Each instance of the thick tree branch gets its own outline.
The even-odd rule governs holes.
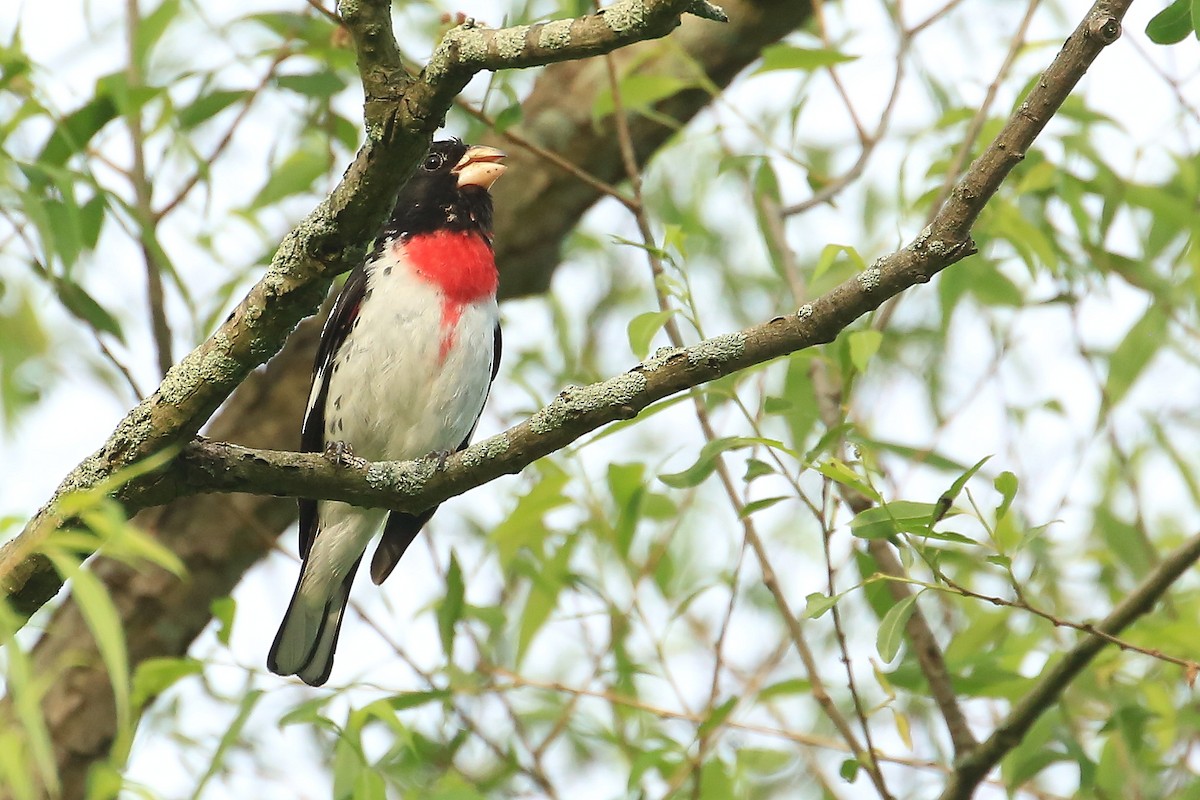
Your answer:
[[[1178,578],[1200,559],[1200,533],[1166,556],[1144,580],[1108,615],[1093,627],[1102,635],[1089,635],[1047,668],[1030,690],[1016,704],[991,735],[972,752],[959,760],[941,795],[939,800],[968,800],[993,767],[1022,740],[1027,731],[1041,715],[1051,708],[1065,689],[1110,641],[1107,637],[1115,636],[1139,618],[1149,612]]]
[[[341,15],[355,40],[366,98],[364,112],[367,139],[337,186],[321,204],[284,239],[266,274],[212,336],[171,369],[156,392],[132,410],[103,445],[64,479],[51,500],[28,524],[23,533],[0,549],[0,584],[16,610],[29,614],[52,596],[62,584],[47,559],[35,551],[45,535],[63,523],[56,509],[60,500],[71,492],[95,488],[121,469],[189,440],[248,373],[277,351],[298,321],[312,312],[327,292],[328,279],[360,262],[407,175],[420,158],[454,98],[478,70],[530,66],[605,52],[642,40],[665,35],[679,24],[680,15],[696,8],[711,16],[708,5],[691,0],[622,0],[599,12],[577,20],[498,30],[463,25],[448,32],[424,71],[415,80],[404,76],[391,28],[390,0],[346,0]]]

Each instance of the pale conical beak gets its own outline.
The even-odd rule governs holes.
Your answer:
[[[478,186],[486,190],[490,188],[508,168],[500,162],[507,156],[504,152],[492,147],[480,145],[472,145],[451,171],[457,178],[457,184],[459,188],[470,185]]]

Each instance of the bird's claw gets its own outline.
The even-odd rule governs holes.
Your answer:
[[[368,463],[365,459],[355,456],[351,445],[344,441],[339,440],[327,443],[323,456],[337,466],[346,467],[361,467]]]
[[[436,461],[435,470],[440,471],[444,470],[448,459],[453,452],[449,450],[444,449],[432,451],[424,458]]]

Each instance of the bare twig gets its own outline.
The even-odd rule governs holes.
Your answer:
[[[145,157],[146,143],[140,107],[136,107],[127,115],[126,124],[130,135],[132,154],[132,167],[129,175],[134,193],[134,209],[138,237],[147,280],[147,299],[160,377],[165,375],[174,362],[172,351],[172,334],[166,315],[161,263],[151,244],[155,238],[154,226],[156,220],[152,210],[151,185],[147,177]],[[141,17],[138,0],[125,0],[125,23],[127,51],[126,76],[130,90],[135,90],[144,83],[140,65],[143,55],[137,52],[137,40]]]
[[[927,222],[932,221],[933,215],[943,204],[969,162],[971,152],[986,121],[1001,85],[1007,78],[1018,56],[1025,45],[1032,18],[1043,0],[1029,0],[1025,13],[1011,39],[1008,50],[995,77],[988,87],[983,101],[974,114],[950,165],[937,198],[931,209]]]
[[[504,139],[562,170],[602,194],[613,198],[632,211],[637,207],[635,201],[623,193],[617,188],[609,184],[560,155],[531,141],[510,127],[499,134]],[[493,118],[459,96],[454,103],[466,113],[494,129],[496,124]]]

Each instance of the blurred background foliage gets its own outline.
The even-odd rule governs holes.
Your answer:
[[[975,230],[979,253],[857,323],[835,341],[676,397],[446,507],[382,592],[363,586],[329,690],[310,690],[267,674],[261,660],[295,576],[292,534],[213,610],[214,623],[184,657],[128,661],[118,611],[59,541],[109,669],[122,736],[95,764],[89,791],[96,797],[612,798],[867,797],[877,791],[813,693],[819,686],[874,754],[894,797],[936,795],[954,761],[948,736],[903,628],[917,606],[935,631],[967,719],[981,737],[1081,633],[1072,627],[1100,618],[1196,526],[1200,506],[1197,332],[1198,61],[1184,2],[1135,4],[1124,38],[1105,55],[990,204]],[[82,0],[50,9],[31,2],[0,23],[0,376],[5,473],[0,521],[12,533],[169,364],[204,338],[256,278],[286,230],[332,186],[362,138],[353,51],[328,11],[311,4],[127,0],[125,8]],[[628,63],[595,96],[591,116],[655,117],[656,102],[685,89],[714,93],[709,108],[670,139],[621,194],[639,193],[650,242],[622,203],[602,199],[569,237],[550,292],[504,304],[506,355],[481,434],[518,422],[569,385],[600,381],[668,343],[672,326],[687,343],[786,314],[912,238],[1047,64],[1083,9],[1063,2],[828,2],[719,95],[701,74],[641,75]],[[1200,729],[1188,663],[1200,658],[1200,593],[1194,571],[1124,637],[1143,652],[1108,648],[1002,762],[980,797],[1200,797],[1195,750]],[[0,780],[11,797],[34,797],[54,762],[37,703],[53,676],[30,674],[25,652],[39,637],[36,623],[5,647],[6,684],[23,724],[1,735]],[[419,66],[459,10],[497,26],[589,12],[591,3],[519,0],[503,4],[397,3],[397,32],[406,57]],[[522,107],[537,70],[481,76],[448,117],[446,130],[469,141],[522,132]],[[172,568],[171,557],[95,497],[83,517],[109,554]],[[895,545],[919,599],[895,603],[864,543],[878,537]],[[770,567],[820,669],[810,672],[748,536],[761,538]],[[931,527],[932,504],[955,486],[953,513]],[[875,501],[873,511],[851,511],[847,490]]]

